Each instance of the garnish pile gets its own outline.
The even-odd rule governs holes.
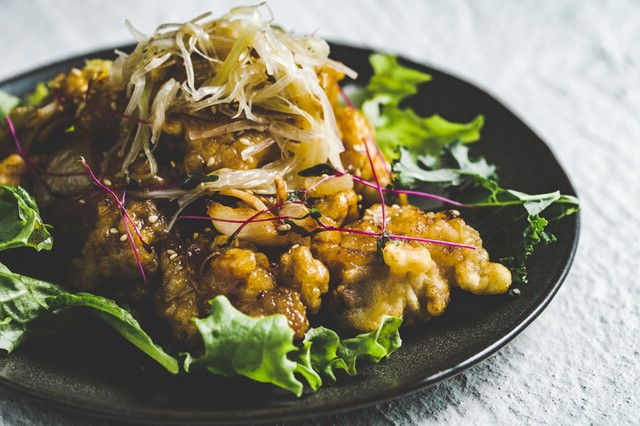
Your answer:
[[[149,38],[129,26],[139,45],[129,54],[120,52],[114,62],[97,59],[37,87],[33,94],[21,100],[0,91],[0,233],[0,252],[6,255],[18,247],[52,250],[66,273],[56,284],[18,274],[0,262],[0,349],[10,353],[28,336],[36,318],[56,318],[82,307],[91,311],[173,374],[205,369],[221,376],[242,376],[281,387],[301,396],[305,383],[314,391],[326,380],[335,383],[339,369],[354,376],[358,359],[377,363],[400,347],[399,325],[417,325],[443,313],[455,288],[481,295],[506,293],[515,282],[526,283],[526,260],[536,244],[554,241],[546,225],[578,210],[576,198],[556,193],[530,195],[498,186],[495,167],[481,158],[470,158],[467,144],[480,140],[483,116],[468,123],[452,123],[440,116],[420,117],[401,103],[432,77],[400,65],[392,55],[372,54],[373,77],[365,88],[356,88],[353,103],[339,84],[344,76],[357,77],[348,67],[329,59],[329,45],[318,37],[290,34],[271,24],[260,7],[240,7],[215,20],[207,14],[183,24],[164,24]],[[500,240],[509,256],[492,263],[480,237]],[[140,324],[162,324],[152,337]],[[169,335],[171,351],[153,342]],[[462,219],[478,225],[480,233]]]

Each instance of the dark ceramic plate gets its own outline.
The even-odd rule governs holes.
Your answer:
[[[30,341],[9,356],[0,359],[0,384],[29,396],[93,415],[154,423],[214,423],[265,422],[341,412],[399,397],[427,387],[461,372],[484,359],[505,345],[535,319],[553,298],[567,274],[577,246],[579,223],[579,215],[563,219],[554,229],[559,241],[539,249],[529,262],[530,283],[522,288],[521,297],[475,297],[456,293],[446,313],[420,328],[403,333],[404,344],[395,354],[378,365],[362,365],[358,377],[341,377],[337,385],[324,387],[315,393],[308,393],[298,399],[283,391],[240,379],[221,379],[208,374],[173,377],[106,327],[96,332],[78,332]],[[487,118],[482,139],[474,148],[498,165],[503,185],[528,192],[546,192],[557,190],[567,194],[575,194],[571,183],[545,143],[517,117],[498,101],[483,91],[451,75],[418,64],[408,63],[414,67],[431,73],[435,78],[422,89],[411,105],[422,115],[436,113],[455,121],[469,121],[481,112]],[[37,82],[49,80],[58,72],[81,65],[85,57],[111,58],[114,54],[108,50],[64,61],[39,69],[0,84],[0,89],[19,95],[28,93]],[[367,57],[371,51],[334,44],[331,56],[361,73],[358,82],[367,82],[371,72]]]

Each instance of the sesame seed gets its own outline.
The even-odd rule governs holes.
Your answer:
[[[116,110],[117,109],[117,105],[116,102],[112,101],[110,105],[113,110]]]
[[[176,165],[175,161],[171,160],[170,162],[170,166],[173,168],[177,167],[176,166]]]
[[[168,249],[167,252],[167,254],[172,255],[176,254],[176,251],[172,249]]]
[[[290,230],[291,230],[291,225],[287,224],[283,224],[276,227],[277,231],[282,232],[286,232]]]
[[[199,237],[199,233],[195,232],[194,232],[192,237],[194,240],[198,238]]]
[[[238,143],[239,142],[244,145],[247,146],[251,144],[250,140],[246,138],[242,137],[238,139]]]
[[[157,215],[151,215],[149,216],[148,217],[148,222],[152,224],[157,222],[159,218]]]
[[[178,254],[176,253],[174,253],[170,255],[169,260],[175,260],[178,256]]]
[[[214,165],[215,164],[215,160],[213,156],[209,158],[207,162],[207,167],[210,167]]]
[[[291,249],[295,249],[301,246],[299,245],[301,244],[293,244],[295,245],[291,246]]]
[[[122,242],[126,241],[128,239],[128,235],[126,234],[122,234],[119,239]]]
[[[204,227],[204,232],[208,232],[207,233],[212,231],[212,229],[208,227],[206,227],[205,229]]]
[[[85,204],[85,200],[83,199],[79,199],[78,202],[80,204]]]
[[[108,179],[104,179],[103,182],[106,186],[111,186],[112,184],[112,182]]]
[[[109,233],[113,235],[118,234],[119,232],[119,230],[117,228],[113,227],[114,228],[110,228]]]

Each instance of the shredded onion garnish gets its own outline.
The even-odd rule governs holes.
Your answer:
[[[281,151],[280,159],[259,169],[233,172],[226,184],[242,188],[263,190],[272,187],[274,174],[288,178],[298,171],[316,164],[328,162],[338,169],[342,169],[340,154],[344,149],[338,130],[332,106],[317,77],[319,67],[327,67],[355,78],[356,73],[341,64],[328,59],[329,45],[317,36],[304,36],[284,32],[271,25],[272,17],[264,3],[257,6],[235,8],[215,20],[208,13],[183,24],[166,24],[159,27],[153,35],[146,37],[127,22],[127,27],[139,44],[130,55],[118,52],[119,57],[114,61],[110,83],[115,90],[124,90],[129,98],[123,117],[136,117],[122,122],[117,154],[123,158],[119,173],[137,178],[153,178],[159,170],[153,154],[169,114],[198,114],[199,119],[209,120],[211,124],[208,129],[188,132],[189,139],[212,138],[224,133],[253,129],[270,133],[268,140],[275,142]],[[137,173],[130,167],[140,154],[146,157],[148,166],[144,173]],[[231,121],[221,122],[217,110],[231,113]],[[255,154],[259,149],[243,151],[243,158]]]

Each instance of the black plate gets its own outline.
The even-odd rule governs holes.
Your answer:
[[[341,377],[337,385],[324,387],[315,393],[308,393],[297,399],[284,391],[238,379],[221,379],[208,374],[173,377],[107,328],[91,333],[87,331],[30,341],[6,358],[0,358],[0,384],[18,392],[62,406],[94,415],[155,423],[217,423],[264,422],[336,413],[403,396],[453,376],[481,361],[502,347],[534,320],[553,298],[568,273],[578,242],[579,215],[564,219],[554,230],[559,241],[551,246],[540,248],[530,260],[530,283],[522,288],[521,298],[505,296],[477,297],[456,293],[445,314],[422,327],[403,333],[404,344],[391,358],[376,365],[362,365],[358,377]],[[445,73],[414,63],[404,62],[435,76],[411,104],[421,115],[438,113],[453,121],[469,121],[481,112],[486,118],[482,141],[474,147],[499,167],[503,185],[528,192],[546,192],[557,190],[567,194],[576,194],[571,183],[545,143],[517,117],[490,95],[468,83]],[[57,73],[82,64],[86,57],[111,58],[113,50],[107,50],[56,63],[1,83],[0,89],[19,95],[27,94],[37,82],[49,80]],[[358,82],[366,82],[372,73],[367,59],[371,51],[333,44],[331,57],[345,63],[360,73]]]

